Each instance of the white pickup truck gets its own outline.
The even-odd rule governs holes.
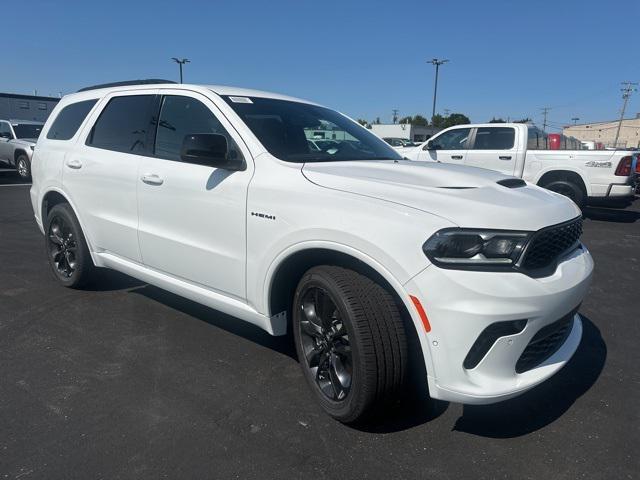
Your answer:
[[[526,181],[565,195],[581,207],[595,199],[629,199],[633,197],[635,177],[637,170],[637,156],[628,151],[592,150],[548,150],[548,136],[540,129],[523,124],[514,123],[461,125],[445,129],[418,147],[397,149],[405,158],[416,161],[431,161],[479,167],[522,178]]]

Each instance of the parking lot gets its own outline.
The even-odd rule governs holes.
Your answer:
[[[348,478],[634,478],[640,471],[639,373],[640,200],[624,210],[593,208],[587,210],[583,240],[594,255],[596,270],[591,290],[581,307],[585,329],[581,345],[571,362],[554,378],[517,399],[490,406],[466,406],[408,398],[379,421],[354,428],[333,421],[319,409],[303,379],[289,337],[272,337],[256,328],[115,272],[105,271],[89,291],[66,290],[53,280],[44,252],[42,237],[33,219],[27,186],[19,186],[14,172],[0,171],[0,446],[0,478]]]

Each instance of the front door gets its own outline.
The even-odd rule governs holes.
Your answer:
[[[139,240],[144,265],[174,276],[241,299],[245,298],[246,224],[246,202],[248,185],[253,173],[253,163],[248,151],[237,134],[212,101],[199,94],[162,89],[153,153],[141,159],[138,182]],[[242,156],[247,166],[246,170],[232,172],[204,165],[189,163],[181,159],[181,148],[185,136],[196,133],[218,133],[226,136],[231,154]]]
[[[462,128],[455,128],[444,132],[431,138],[422,149],[419,153],[418,160],[426,161],[430,160],[438,162],[464,165],[471,129],[472,128],[464,127]]]

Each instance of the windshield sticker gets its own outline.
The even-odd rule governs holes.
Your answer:
[[[240,103],[251,104],[253,103],[251,99],[247,97],[229,96],[229,98],[232,102],[236,103]]]

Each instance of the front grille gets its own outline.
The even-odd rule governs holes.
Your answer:
[[[579,217],[572,221],[546,228],[535,233],[526,250],[523,258],[521,262],[521,267],[528,271],[532,271],[546,269],[550,267],[554,267],[560,255],[577,246],[582,232],[582,219]]]
[[[553,323],[546,326],[536,333],[523,352],[517,362],[515,369],[518,374],[528,371],[539,365],[554,354],[563,344],[571,331],[573,321],[577,308]]]

